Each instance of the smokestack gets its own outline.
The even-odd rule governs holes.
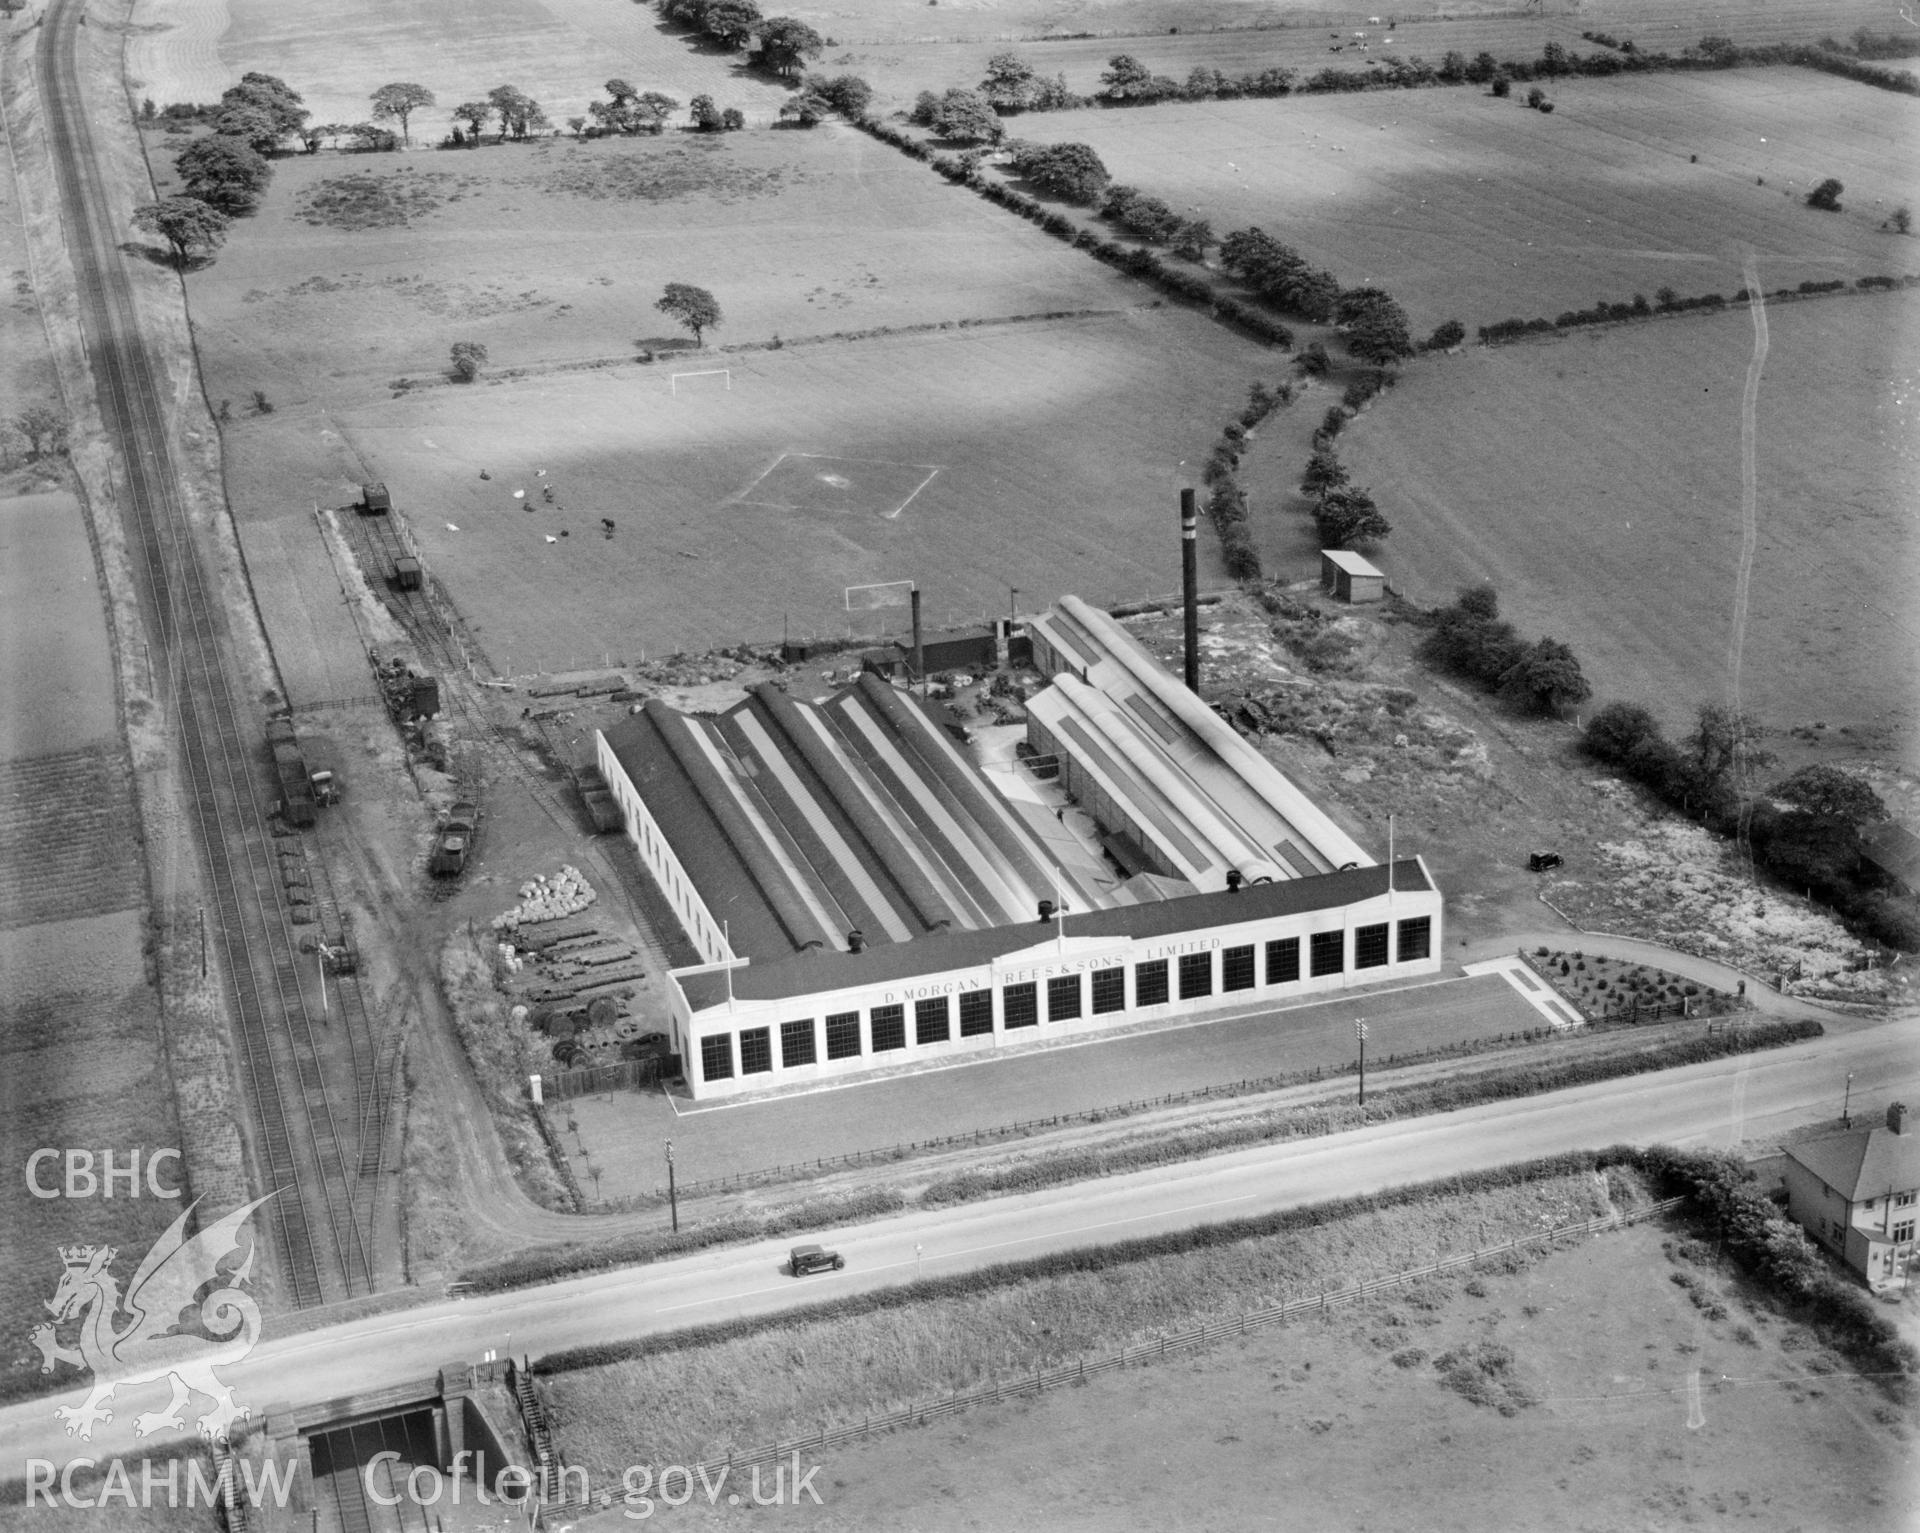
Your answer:
[[[1889,1130],[1896,1134],[1904,1134],[1904,1125],[1907,1109],[1903,1103],[1895,1102],[1888,1105],[1886,1117],[1886,1123]]]
[[[925,678],[921,604],[921,595],[916,584],[910,592],[913,680],[924,687]]]
[[[864,934],[859,928],[854,928],[847,933],[847,949],[849,953],[857,954],[863,951],[866,944]]]
[[[1226,870],[1226,886],[1229,892],[1238,892],[1244,882],[1244,875],[1237,868]]]
[[[1196,491],[1189,487],[1180,492],[1182,540],[1182,585],[1184,612],[1184,681],[1189,691],[1199,692],[1197,537]]]
[[[1038,919],[1041,924],[1047,924],[1051,923],[1056,908],[1053,901],[1043,899],[1038,902]]]

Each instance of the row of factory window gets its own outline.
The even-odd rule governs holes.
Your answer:
[[[824,1019],[825,1059],[833,1061],[905,1050],[910,1022],[904,1003],[870,1007],[864,1031],[859,1010],[828,1014]],[[1132,965],[1134,1009],[1205,998],[1216,993],[1215,953],[1207,951]],[[1117,966],[1092,972],[1055,977],[1044,981],[1044,1021],[1056,1023],[1128,1010],[1126,966]],[[912,1042],[921,1047],[952,1042],[956,1020],[960,1039],[995,1032],[994,991],[978,990],[959,995],[922,998],[913,1002]],[[1253,943],[1221,949],[1217,978],[1220,993],[1258,989],[1263,966],[1265,985],[1296,983],[1302,978],[1300,937],[1267,940],[1263,952]],[[1000,1027],[1010,1031],[1042,1024],[1042,982],[1028,981],[1000,987]],[[786,1070],[818,1063],[820,1038],[814,1018],[783,1022],[778,1029],[778,1066]],[[1346,933],[1339,929],[1308,935],[1307,973],[1316,979],[1346,972]],[[771,1026],[739,1032],[737,1066],[741,1077],[773,1071],[776,1039]],[[1431,917],[1401,919],[1393,936],[1394,962],[1426,960],[1431,954]],[[1389,922],[1355,928],[1352,966],[1359,971],[1389,964]],[[732,1079],[736,1070],[734,1033],[718,1033],[700,1040],[703,1080]]]

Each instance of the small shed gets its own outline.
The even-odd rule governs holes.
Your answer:
[[[1339,600],[1351,603],[1380,601],[1384,594],[1385,574],[1358,554],[1345,550],[1322,550],[1321,581],[1323,588]]]

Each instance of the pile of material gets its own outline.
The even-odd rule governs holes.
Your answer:
[[[521,904],[493,919],[492,926],[494,930],[509,930],[527,924],[557,920],[584,910],[595,902],[597,895],[578,869],[569,865],[551,879],[543,875],[523,884],[520,889]]]

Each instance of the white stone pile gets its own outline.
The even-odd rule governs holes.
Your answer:
[[[508,930],[522,925],[556,920],[583,910],[595,902],[597,895],[577,868],[569,865],[550,878],[544,874],[520,886],[521,904],[493,919],[493,930]]]

